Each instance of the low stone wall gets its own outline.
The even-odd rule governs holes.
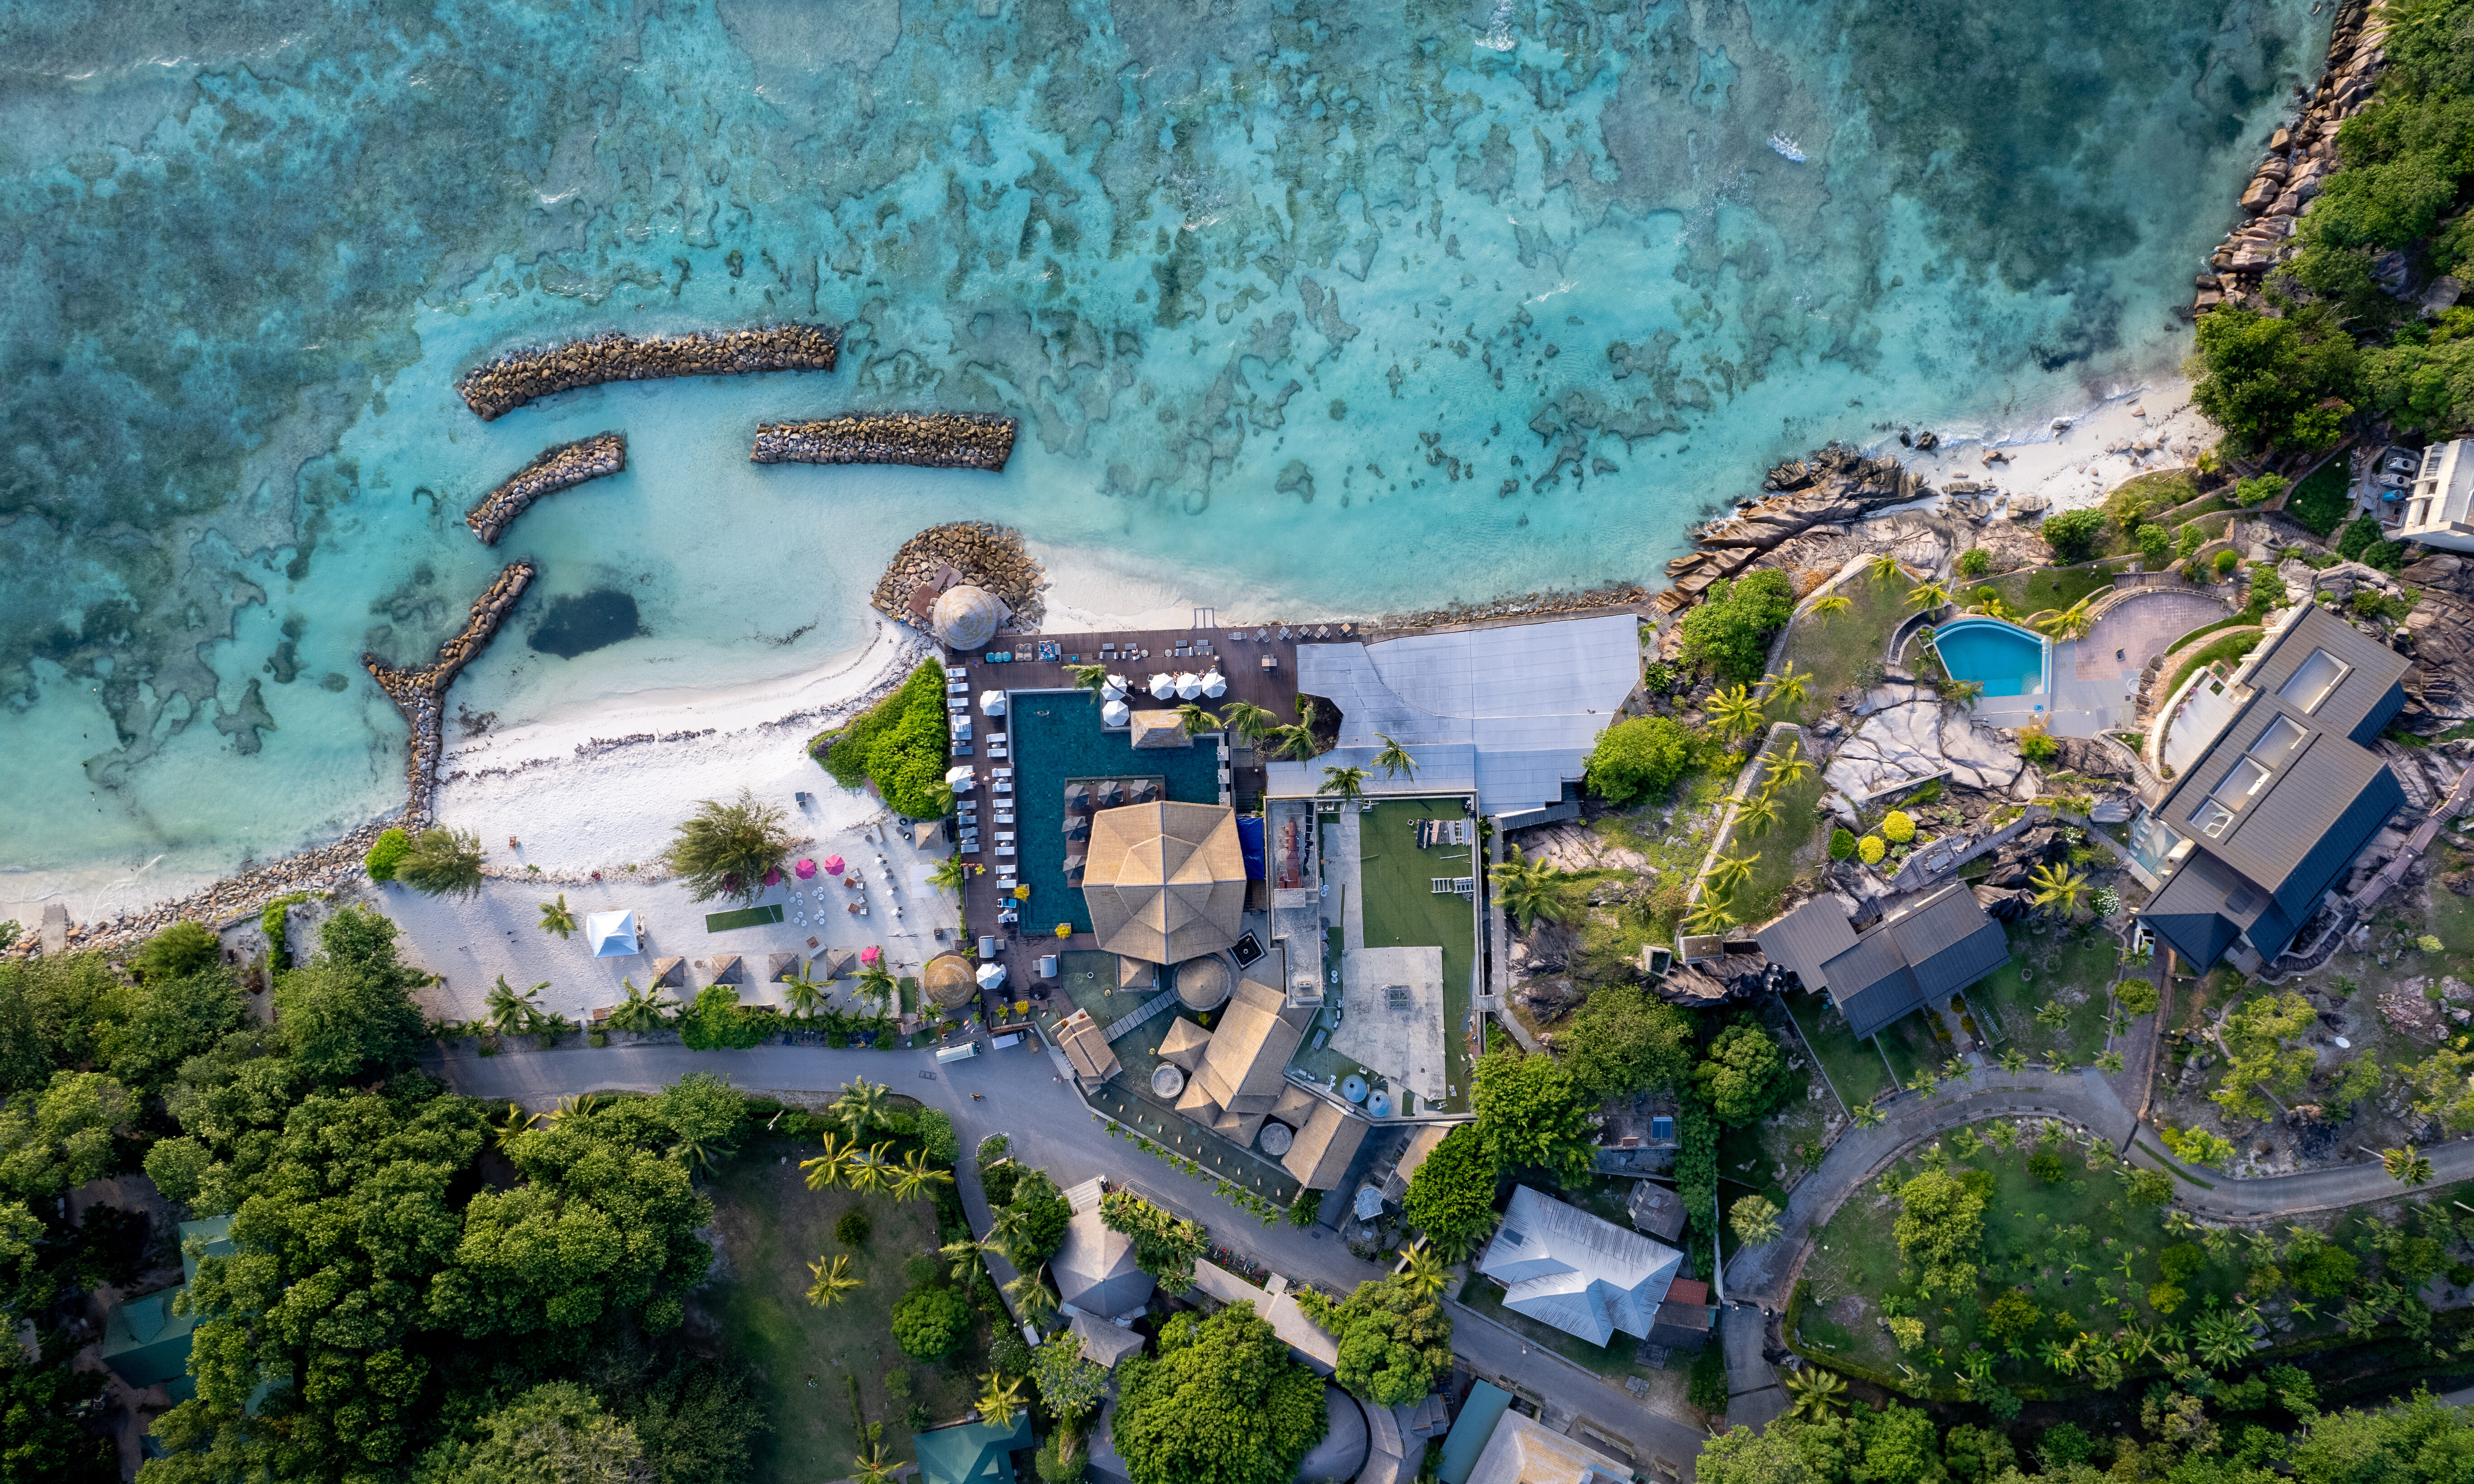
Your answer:
[[[457,392],[477,416],[489,422],[536,399],[568,390],[618,381],[749,374],[791,370],[835,370],[841,331],[831,326],[788,324],[724,331],[710,331],[639,339],[615,331],[556,346],[514,352],[469,371],[456,384]]]
[[[364,666],[403,713],[410,730],[407,765],[408,800],[403,821],[411,828],[427,822],[443,747],[444,696],[460,670],[484,650],[537,572],[529,562],[510,564],[473,605],[470,617],[462,631],[443,644],[431,665],[407,670],[389,667],[366,652],[361,658]]]
[[[622,472],[626,466],[626,442],[623,432],[611,431],[554,447],[542,453],[473,506],[464,519],[484,546],[494,546],[506,527],[536,499],[593,479]]]
[[[964,522],[932,526],[910,539],[897,552],[871,596],[871,605],[899,622],[920,626],[912,599],[925,587],[942,591],[948,568],[959,581],[984,588],[1005,602],[1014,616],[1007,627],[1014,632],[1034,632],[1044,615],[1045,572],[1028,551],[1018,531],[993,523]]]
[[[884,413],[844,415],[816,421],[759,425],[751,458],[756,463],[884,464],[1002,471],[1008,460],[1017,428],[1014,419],[971,413]]]

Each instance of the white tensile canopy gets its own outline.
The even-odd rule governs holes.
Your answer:
[[[973,768],[967,765],[958,765],[950,768],[945,776],[945,782],[948,788],[957,789],[968,789],[974,778]]]
[[[982,988],[997,988],[1005,985],[1007,970],[1002,962],[990,961],[982,964],[977,971],[977,981]]]
[[[600,958],[636,956],[641,953],[640,926],[636,913],[631,910],[589,913],[585,920],[585,934],[594,957]]]
[[[981,708],[983,714],[990,717],[1000,717],[1006,714],[1006,693],[1000,690],[988,690],[982,693],[980,699]]]

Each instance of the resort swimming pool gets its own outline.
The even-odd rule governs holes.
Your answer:
[[[1957,620],[1936,629],[1935,647],[1943,665],[1953,679],[1980,683],[1985,696],[2041,696],[2047,693],[2048,643],[2038,635],[2006,622],[1981,618]]]

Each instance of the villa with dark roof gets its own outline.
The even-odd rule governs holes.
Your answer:
[[[2405,801],[2399,781],[2368,746],[2402,708],[2407,660],[2330,612],[2307,605],[2266,640],[2228,682],[2202,681],[2215,689],[2206,715],[2225,718],[2205,749],[2174,781],[2148,816],[2172,834],[2166,879],[2141,917],[2191,965],[2203,971],[2224,957],[2253,973],[2288,947],[2367,843]]]
[[[1821,895],[1754,933],[1767,959],[1794,972],[1806,989],[1827,993],[1860,1040],[1925,1005],[1959,992],[2006,964],[2010,958],[2004,930],[1985,913],[1964,883],[1953,883],[1895,911],[1859,936],[1834,899]]]

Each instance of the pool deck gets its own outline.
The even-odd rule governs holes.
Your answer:
[[[2148,663],[2179,638],[2193,629],[2225,617],[2229,610],[2221,598],[2198,590],[2160,588],[2130,592],[2105,610],[2083,639],[2051,641],[2049,659],[2050,693],[2038,695],[1984,695],[1972,707],[1975,715],[1990,726],[2020,729],[2042,721],[2054,736],[2088,738],[2136,727],[2140,678]],[[1944,633],[1959,620],[1941,626]]]

